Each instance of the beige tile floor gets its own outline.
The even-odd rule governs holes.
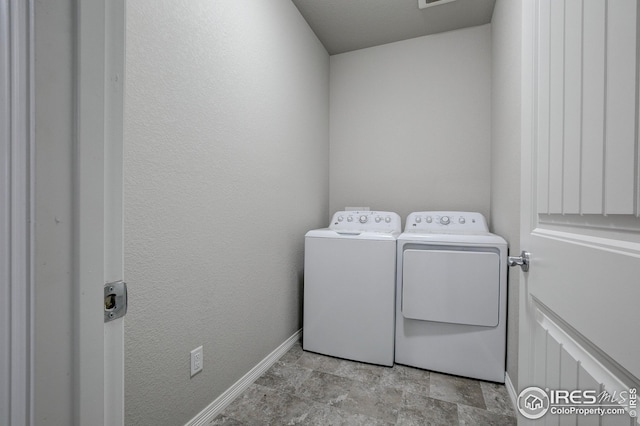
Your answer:
[[[303,351],[300,344],[296,345],[221,413],[211,424],[236,426],[241,425],[404,425],[516,425],[516,416],[504,385],[447,375],[399,365],[389,368],[339,359]]]

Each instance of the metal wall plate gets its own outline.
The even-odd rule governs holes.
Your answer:
[[[104,322],[108,322],[124,316],[127,311],[127,287],[125,282],[121,281],[116,281],[118,282],[109,283],[104,286]]]

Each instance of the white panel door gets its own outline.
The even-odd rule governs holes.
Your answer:
[[[523,15],[522,198],[521,247],[531,253],[530,271],[522,274],[519,384],[523,389],[529,386],[616,390],[640,385],[640,250],[640,168],[638,138],[638,0],[530,0],[525,2]],[[568,418],[548,416],[546,423],[555,424]],[[620,424],[630,424],[629,417]]]

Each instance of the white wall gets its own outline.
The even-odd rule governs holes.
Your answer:
[[[397,211],[405,219],[409,212],[438,209],[480,211],[489,219],[490,205],[491,53],[491,26],[478,27],[422,37],[342,54],[331,57],[330,86],[330,178],[330,210],[334,211],[349,206],[369,206],[373,209]]]
[[[127,1],[127,62],[125,129],[125,278],[129,285],[130,305],[126,321],[126,424],[139,425],[183,425],[302,326],[301,313],[304,233],[309,229],[325,226],[329,217],[328,192],[328,86],[329,56],[290,0],[239,2],[235,0],[177,2],[170,0]],[[189,351],[204,345],[204,372],[189,378]]]
[[[491,226],[493,231],[503,236],[509,243],[510,253],[517,256],[520,251],[520,171],[521,67],[521,39],[522,3],[510,0],[496,0],[492,22],[492,94],[491,195]],[[518,324],[519,268],[509,268],[507,362],[507,371],[515,389],[518,389]]]

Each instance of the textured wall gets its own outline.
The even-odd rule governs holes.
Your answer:
[[[127,2],[127,59],[125,144],[125,276],[129,284],[130,306],[126,321],[126,423],[132,425],[183,425],[303,325],[300,316],[304,234],[309,229],[325,226],[329,218],[328,191],[328,94],[329,57],[293,4],[287,0],[262,0],[249,2],[193,0],[141,0]],[[189,350],[204,345],[204,371],[190,379]]]
[[[330,207],[332,211],[348,206],[369,206],[373,209],[397,211],[404,220],[411,211],[442,209],[480,211],[489,219],[490,191],[491,61],[491,25],[477,27],[423,37],[342,54],[331,57],[330,85],[331,150],[330,159]]]
[[[521,56],[521,3],[508,0],[497,0],[492,21],[492,45],[493,49],[492,68],[493,91],[492,96],[492,162],[491,185],[491,226],[493,231],[503,236],[509,242],[510,254],[515,255],[520,252],[520,147]],[[519,268],[510,268],[509,273],[507,371],[516,391],[518,388],[518,324]]]

